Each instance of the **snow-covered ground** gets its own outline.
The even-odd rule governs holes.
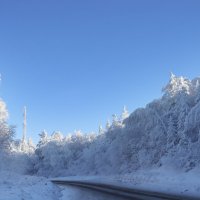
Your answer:
[[[179,195],[195,197],[200,197],[200,185],[199,172],[195,171],[186,172],[174,171],[168,169],[160,169],[145,171],[138,171],[134,173],[130,174],[113,176],[107,177],[99,176],[79,177],[81,176],[71,177],[63,177],[58,180],[79,180],[92,182],[97,183],[104,183],[117,185],[137,189],[142,189],[140,190],[159,192],[174,195]],[[74,197],[72,192],[70,197]],[[76,198],[72,198],[73,200]]]
[[[114,178],[114,182],[118,182],[120,184],[135,188],[136,189],[144,189],[144,190],[160,192],[175,195],[191,196],[200,198],[200,186],[199,171],[195,171],[195,170],[188,172],[184,172],[176,171],[168,169],[159,169],[161,170],[155,169],[157,170],[143,171],[138,171],[137,173],[129,174],[121,176],[117,176]]]
[[[106,177],[100,176],[92,176],[82,177],[78,176],[74,177],[68,177],[56,178],[62,180],[80,180],[94,182],[111,184],[124,186],[132,188],[144,190],[161,192],[171,194],[198,197],[200,197],[200,180],[197,172],[193,171],[189,172],[182,172],[159,169],[161,170],[141,171],[137,171],[136,173]],[[33,176],[23,175],[2,171],[4,172],[0,172],[0,200],[38,200],[42,199],[51,200],[80,200],[78,199],[87,200],[102,200],[107,199],[102,196],[94,193],[89,193],[76,188],[67,186],[63,187],[52,184],[50,180],[46,178]]]
[[[0,200],[55,200],[105,200],[104,196],[97,196],[94,194],[90,192],[90,193],[71,187],[63,187],[52,184],[50,180],[46,178],[42,177],[33,176],[16,174],[16,173],[5,171],[1,171],[0,174]]]
[[[12,173],[5,171],[1,171],[0,174],[0,200],[45,200],[43,199],[50,200],[56,200],[60,198],[61,194],[61,193],[60,189],[51,183],[48,179],[41,177],[23,175],[15,174],[17,173]]]

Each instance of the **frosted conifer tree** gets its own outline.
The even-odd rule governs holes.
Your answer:
[[[122,122],[127,118],[129,117],[129,113],[126,107],[127,106],[124,106],[123,111],[121,115],[121,118]]]
[[[107,120],[106,125],[106,130],[108,131],[110,129],[111,125],[109,120]]]
[[[29,138],[28,141],[28,151],[29,153],[33,153],[35,149],[35,146],[32,140],[32,138]]]
[[[81,130],[76,130],[75,129],[74,134],[76,137],[81,137],[83,135]]]
[[[39,147],[47,143],[48,141],[48,134],[44,129],[39,135],[40,139],[38,144],[38,148]]]
[[[195,101],[196,103],[200,102],[200,80],[198,79],[197,79],[196,83],[195,87],[196,85],[196,96]]]
[[[112,118],[113,118],[112,123],[112,127],[114,127],[112,128],[117,127],[121,125],[120,121],[115,113],[114,115],[113,113]]]
[[[184,103],[186,104],[181,104],[181,107],[179,111],[178,122],[178,131],[179,135],[182,135],[185,127],[185,120],[188,114],[190,109],[188,104]]]
[[[103,134],[104,132],[102,125],[99,126],[99,132],[98,130],[99,135]]]
[[[171,145],[176,145],[178,141],[178,135],[177,120],[176,118],[172,113],[169,118],[168,128],[167,135],[167,141],[168,147],[171,147]]]
[[[10,149],[11,144],[14,133],[14,127],[12,127],[8,126],[7,121],[6,123],[8,116],[8,112],[6,108],[6,104],[0,99],[0,142],[1,150],[6,150]]]
[[[184,93],[189,94],[190,92],[191,86],[191,82],[187,79],[181,76],[182,77],[177,77],[172,73],[171,72],[170,80],[166,87],[163,88],[163,92],[165,92],[165,96],[170,97],[172,97],[178,94],[179,93]]]
[[[6,104],[3,102],[4,101],[0,99],[0,122],[4,121],[5,122],[7,120],[8,116],[8,112],[6,108]]]
[[[51,137],[52,140],[61,141],[63,138],[63,136],[61,132],[59,131],[54,131]]]

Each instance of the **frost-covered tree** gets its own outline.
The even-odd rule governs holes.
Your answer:
[[[27,145],[28,145],[28,151],[29,153],[33,153],[35,151],[35,147],[36,148],[34,143],[33,142],[32,138],[30,137],[29,137]]]
[[[109,120],[107,120],[106,125],[106,130],[108,131],[110,129],[111,125]]]
[[[0,143],[1,149],[0,151],[9,151],[11,147],[11,145],[15,131],[15,127],[9,126],[8,125],[6,122],[0,122]]]
[[[101,124],[99,127],[98,134],[99,132],[99,136],[100,135],[104,133],[104,130]]]
[[[126,107],[127,106],[124,106],[123,111],[121,115],[121,118],[122,122],[127,118],[129,117],[129,113]]]
[[[111,124],[112,128],[120,127],[121,125],[121,121],[116,114],[113,114],[112,117],[112,126]]]
[[[178,124],[176,116],[175,116],[172,114],[170,114],[168,125],[167,138],[167,144],[170,148],[171,147],[176,144],[177,144],[179,139],[178,136]]]
[[[53,138],[46,141],[45,145],[38,145],[38,147],[35,152],[36,153],[36,157],[34,165],[35,171],[36,169],[37,174],[47,176],[60,176],[65,174],[69,175],[70,174],[74,174],[80,169],[74,169],[83,165],[80,159],[83,153],[84,149],[88,148],[92,141],[93,141],[93,137],[92,133],[91,135],[84,134],[79,130],[72,133],[74,134],[69,134],[65,137],[59,137],[61,136],[56,133],[56,138],[54,132]]]
[[[51,140],[62,141],[63,137],[62,133],[59,131],[54,131],[52,135],[51,136]]]
[[[6,104],[0,99],[0,143],[1,149],[0,151],[6,151],[10,149],[12,141],[14,134],[14,127],[10,126],[7,124],[8,112],[6,108]]]
[[[200,100],[200,78],[197,78],[193,80],[194,88],[194,89],[196,92],[195,103],[198,103]]]
[[[0,119],[1,123],[3,120],[5,122],[6,121],[8,117],[8,113],[5,102],[1,99],[0,100]]]
[[[181,76],[182,77],[177,77],[172,73],[171,72],[170,80],[168,84],[163,89],[164,93],[165,91],[165,96],[172,97],[178,94],[179,93],[183,93],[183,92],[187,94],[190,94],[191,84],[190,80],[187,79]]]
[[[47,143],[48,141],[48,134],[44,129],[39,135],[40,138],[39,141],[38,145],[39,147]]]

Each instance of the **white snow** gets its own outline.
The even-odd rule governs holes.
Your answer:
[[[137,189],[140,189],[150,191],[166,193],[166,194],[179,195],[196,197],[200,197],[200,180],[198,174],[200,173],[193,171],[187,172],[173,171],[169,170],[171,169],[162,169],[162,167],[159,171],[159,169],[147,171],[142,171],[142,170],[135,172],[137,173],[123,175],[121,176],[116,176],[113,180],[123,185]]]
[[[68,186],[64,187],[53,184],[49,179],[42,177],[33,176],[27,175],[21,175],[16,173],[5,171],[1,171],[0,174],[0,200],[55,200],[105,200],[103,196],[97,196],[91,192],[83,191],[83,190]]]
[[[185,173],[177,171],[172,171],[168,169],[166,170],[163,168],[159,170],[154,170],[144,171],[140,170],[135,173],[122,175],[110,176],[81,176],[65,177],[55,179],[57,180],[69,180],[84,181],[94,183],[103,183],[108,184],[141,190],[148,191],[156,192],[174,195],[178,195],[189,197],[200,197],[200,180],[198,176],[198,172],[192,171]],[[78,199],[78,192],[72,193],[75,191],[70,187],[62,191],[67,193],[69,199]]]
[[[43,199],[50,200],[57,200],[61,196],[60,189],[49,181],[48,179],[41,177],[32,176],[26,175],[21,175],[14,173],[13,173],[6,171],[1,171],[0,174],[0,200],[14,200],[12,199],[19,200],[45,200]]]
[[[198,172],[194,171],[186,172],[171,171],[168,169],[166,170],[161,168],[160,170],[140,171],[130,174],[111,176],[79,176],[56,178],[56,180],[76,180],[87,181],[95,183],[103,183],[116,185],[131,188],[144,190],[157,192],[161,192],[174,195],[179,195],[196,197],[200,197],[200,180],[198,176]],[[0,200],[27,200],[38,200],[42,199],[51,200],[80,200],[78,199],[87,200],[100,200],[104,198],[103,196],[83,191],[83,190],[68,186],[63,187],[51,183],[50,179],[42,177],[33,176],[27,175],[21,175],[13,173],[6,171],[0,171]]]

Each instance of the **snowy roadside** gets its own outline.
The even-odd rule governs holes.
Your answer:
[[[45,200],[43,199],[50,200],[59,200],[60,195],[61,197],[61,192],[59,188],[51,183],[48,179],[41,177],[31,176],[25,175],[21,175],[14,173],[13,173],[6,171],[1,171],[0,174],[0,200],[14,200],[12,199],[19,200]]]
[[[57,178],[57,180],[70,180],[87,181],[95,183],[101,183],[110,184],[132,188],[141,190],[159,192],[174,195],[188,196],[200,198],[200,181],[199,176],[197,171],[185,172],[171,171],[163,169],[156,170],[144,171],[141,170],[131,174],[111,176],[85,176],[87,177],[82,176],[68,177]],[[70,194],[73,196],[73,192]],[[74,199],[76,198],[71,198]]]
[[[189,196],[200,197],[200,180],[197,171],[183,172],[178,172],[163,169],[156,170],[144,171],[141,170],[131,174],[111,176],[81,176],[69,177],[55,178],[58,180],[76,180],[87,181],[91,182],[112,184],[132,188],[150,191],[154,191],[178,195],[184,195]],[[21,175],[13,173],[6,171],[2,171],[0,174],[0,200],[41,200],[45,199],[48,200],[94,200],[95,195],[80,190],[69,186],[65,187],[57,186],[51,183],[49,179],[42,177],[33,176],[25,175]],[[99,196],[95,199],[101,200],[104,197]]]
[[[197,171],[184,172],[176,171],[172,171],[164,169],[160,168],[162,169],[158,169],[147,171],[142,171],[142,170],[132,174],[127,174],[122,176],[118,176],[114,177],[114,180],[120,184],[137,189],[141,189],[143,190],[160,192],[175,195],[179,195],[196,197],[200,197],[200,185],[199,172]]]
[[[98,197],[90,192],[85,192],[80,190],[73,187],[66,187],[58,186],[52,183],[49,179],[42,177],[33,176],[27,175],[22,175],[11,172],[5,171],[1,171],[0,174],[0,200],[55,200],[78,200],[82,199],[83,200],[104,200],[106,199],[102,196]]]
[[[74,188],[68,187],[63,187],[57,186],[50,181],[49,179],[42,177],[33,176],[27,175],[21,175],[16,173],[5,171],[1,171],[0,174],[0,200],[55,200],[80,200],[78,199],[87,200],[94,200],[94,196],[92,194],[89,198],[87,193],[85,193],[78,189],[78,190]]]

